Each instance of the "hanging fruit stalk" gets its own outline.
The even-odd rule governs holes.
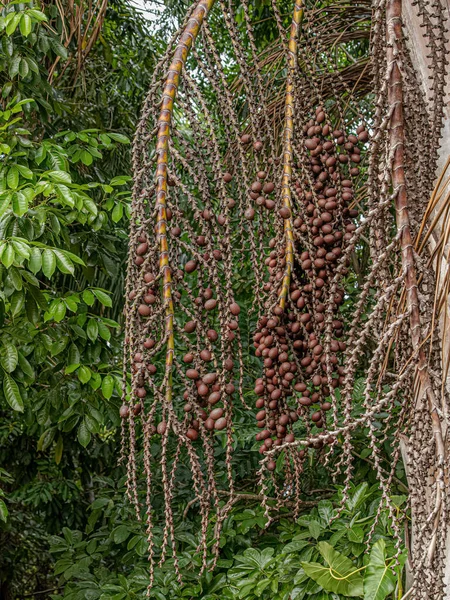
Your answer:
[[[180,38],[168,71],[168,76],[163,91],[156,146],[157,162],[156,178],[157,182],[156,197],[156,204],[158,208],[157,225],[157,231],[160,247],[160,269],[163,274],[163,294],[166,305],[166,316],[165,327],[167,339],[166,344],[166,374],[167,382],[165,392],[166,403],[172,403],[172,372],[174,348],[174,310],[172,294],[172,280],[171,269],[169,265],[169,251],[167,239],[167,205],[166,201],[168,181],[168,157],[171,123],[175,98],[179,83],[181,72],[185,64],[189,52],[198,34],[203,21],[214,4],[215,0],[200,0],[193,12]]]
[[[283,206],[279,211],[284,220],[284,230],[286,238],[286,267],[279,298],[279,305],[284,309],[285,303],[289,288],[294,259],[293,254],[294,238],[292,226],[292,196],[291,191],[292,163],[293,156],[292,151],[292,143],[294,132],[294,97],[293,93],[294,85],[294,80],[297,64],[298,39],[300,31],[303,14],[303,1],[295,1],[293,16],[290,31],[290,35],[288,49],[289,54],[288,69],[288,79],[286,88],[285,111],[284,140],[283,138],[283,170],[281,196]]]

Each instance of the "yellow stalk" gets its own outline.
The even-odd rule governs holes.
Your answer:
[[[157,224],[157,231],[160,247],[160,269],[163,273],[163,294],[166,306],[165,313],[165,327],[167,339],[166,362],[166,387],[165,396],[167,404],[172,402],[172,376],[174,345],[174,309],[172,295],[172,284],[167,235],[167,209],[168,165],[168,155],[171,125],[175,98],[183,68],[190,50],[198,34],[204,19],[214,4],[215,0],[199,0],[189,20],[178,41],[163,89],[161,109],[158,123],[157,142],[156,146],[157,162],[156,177],[157,181],[156,198],[156,205],[158,209]]]
[[[289,53],[288,66],[288,74],[285,103],[285,116],[283,148],[282,203],[284,207],[288,208],[290,212],[290,217],[284,220],[284,229],[286,241],[286,266],[279,298],[279,305],[284,309],[289,289],[294,259],[294,239],[292,223],[292,197],[291,190],[292,164],[293,116],[294,118],[294,99],[293,94],[294,84],[293,77],[297,64],[297,53],[299,33],[303,17],[303,4],[302,0],[296,0],[292,19],[288,49]]]

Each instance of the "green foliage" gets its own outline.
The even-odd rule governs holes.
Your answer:
[[[340,518],[336,519],[340,491],[328,499],[319,501],[316,507],[293,523],[290,519],[284,518],[266,530],[263,509],[258,503],[251,508],[242,505],[236,506],[225,523],[221,547],[221,554],[216,571],[197,578],[193,572],[201,560],[196,551],[200,534],[193,523],[178,524],[174,535],[182,549],[180,563],[184,584],[179,586],[171,562],[155,572],[156,583],[151,596],[158,599],[196,597],[210,600],[222,598],[254,600],[258,599],[291,600],[358,597],[367,600],[382,600],[392,593],[401,577],[401,567],[395,564],[395,549],[391,541],[387,515],[384,510],[374,532],[375,544],[369,557],[365,552],[368,533],[374,525],[380,498],[379,488],[362,484],[353,489]],[[62,536],[52,538],[51,551],[57,560],[55,568],[65,592],[54,599],[78,600],[85,597],[106,600],[142,597],[147,584],[146,559],[147,548],[144,527],[130,520],[121,495],[107,495],[105,488],[104,495],[93,502],[86,532],[64,530]],[[157,528],[153,533],[159,540],[162,532]]]

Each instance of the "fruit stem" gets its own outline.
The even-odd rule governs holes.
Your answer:
[[[157,233],[160,249],[160,257],[159,261],[160,269],[163,273],[163,295],[166,306],[165,311],[165,326],[167,341],[165,376],[166,382],[165,398],[167,403],[172,403],[172,376],[174,345],[174,310],[172,292],[171,268],[169,264],[169,253],[167,235],[167,215],[168,155],[171,125],[175,98],[183,68],[186,62],[188,54],[198,34],[204,20],[216,0],[199,0],[178,41],[163,89],[160,116],[158,121],[156,150],[157,160],[156,178],[157,182],[156,197],[156,206],[158,210],[157,223]]]
[[[286,265],[281,290],[279,296],[279,306],[284,309],[287,296],[289,289],[294,258],[294,239],[292,223],[292,196],[291,192],[292,160],[293,123],[294,111],[294,99],[293,95],[294,85],[294,76],[297,65],[297,60],[298,38],[304,14],[302,0],[296,0],[291,24],[288,48],[289,55],[286,93],[285,102],[285,117],[283,147],[283,171],[281,196],[283,206],[289,209],[289,214],[288,218],[284,219],[284,229],[286,241]]]

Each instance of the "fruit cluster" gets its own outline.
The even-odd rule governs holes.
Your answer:
[[[303,128],[303,146],[299,152],[303,162],[293,172],[299,175],[293,181],[293,195],[297,203],[291,210],[284,206],[278,211],[282,220],[291,218],[295,237],[294,253],[295,259],[289,290],[284,309],[278,304],[258,321],[258,328],[253,338],[257,356],[263,359],[264,375],[255,382],[257,426],[262,430],[255,438],[263,442],[260,448],[261,453],[281,444],[294,441],[293,424],[301,417],[304,421],[309,433],[313,427],[321,429],[326,425],[326,414],[332,407],[330,400],[330,386],[335,388],[343,384],[345,371],[338,355],[345,351],[345,342],[341,341],[344,326],[338,310],[344,301],[344,289],[331,283],[338,265],[342,260],[344,246],[352,238],[358,211],[350,207],[354,199],[354,188],[352,178],[359,174],[360,150],[358,143],[367,141],[368,134],[364,126],[359,126],[355,135],[347,135],[341,130],[332,130],[321,107],[317,107],[315,116]],[[286,248],[273,239],[269,243],[271,252],[265,261],[270,275],[265,285],[266,291],[280,288],[286,265]],[[268,469],[275,469],[275,462],[269,461]],[[339,270],[345,276],[346,264]]]

